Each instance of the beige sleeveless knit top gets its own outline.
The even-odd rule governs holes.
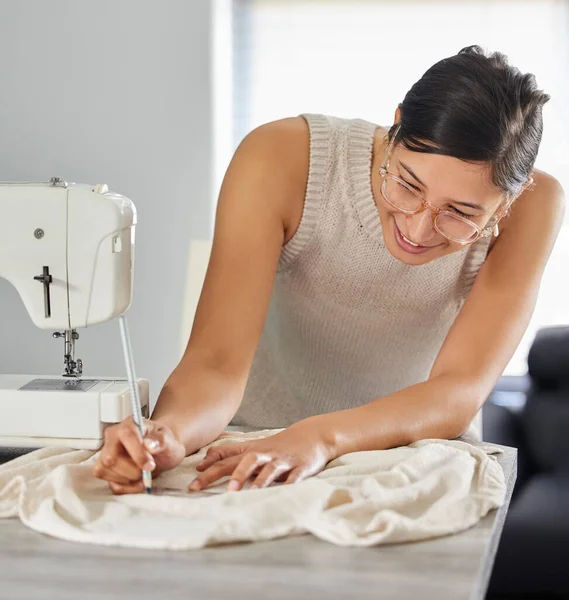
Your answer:
[[[296,233],[282,248],[266,322],[254,358],[242,402],[231,424],[273,428],[285,427],[308,416],[359,406],[427,379],[438,352],[469,291],[488,252],[490,238],[483,238],[462,250],[420,266],[410,266],[393,257],[384,244],[382,229],[371,187],[372,146],[376,125],[360,119],[350,120],[314,114],[304,116],[310,129],[310,164],[303,215]]]

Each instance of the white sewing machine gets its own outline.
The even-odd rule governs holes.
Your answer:
[[[136,208],[130,199],[108,190],[106,184],[90,185],[68,183],[54,177],[47,183],[0,182],[0,278],[5,278],[15,286],[34,324],[41,329],[54,331],[53,336],[64,341],[64,368],[62,376],[0,375],[0,446],[21,447],[62,446],[97,450],[102,444],[105,427],[131,415],[129,386],[126,378],[82,378],[83,362],[75,357],[75,343],[79,336],[76,329],[110,320],[124,313],[131,304],[132,292]],[[142,415],[149,416],[148,381],[138,378]],[[116,368],[125,370],[123,363]]]

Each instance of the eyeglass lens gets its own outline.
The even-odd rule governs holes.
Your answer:
[[[390,177],[386,177],[383,182],[382,191],[387,201],[396,208],[404,211],[408,211],[412,212],[420,209],[422,205],[420,198],[404,185],[395,180]],[[478,231],[475,226],[455,217],[450,213],[445,213],[436,214],[435,222],[438,229],[442,234],[456,241],[469,241],[477,236]]]

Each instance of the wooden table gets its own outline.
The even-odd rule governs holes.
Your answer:
[[[508,490],[505,505],[490,513],[474,527],[462,533],[429,541],[368,548],[347,548],[335,546],[309,535],[265,542],[234,544],[184,552],[154,551],[76,544],[50,538],[27,528],[16,519],[0,519],[0,598],[12,600],[162,600],[236,600],[357,600],[372,599],[471,600],[484,598],[516,476],[517,450],[502,446],[504,453],[498,456],[507,480]],[[8,451],[0,449],[0,463],[13,457]]]

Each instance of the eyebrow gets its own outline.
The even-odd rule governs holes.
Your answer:
[[[484,211],[489,210],[483,206],[478,204],[460,201],[449,198],[447,198],[448,201],[454,203],[468,207],[469,207],[475,210]],[[426,189],[428,188],[407,165],[398,159],[399,165],[403,167],[416,181]]]

